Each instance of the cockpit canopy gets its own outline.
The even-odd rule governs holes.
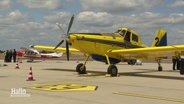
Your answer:
[[[132,30],[128,28],[120,28],[114,33],[117,33],[123,37],[125,41],[137,44],[142,44],[139,34]]]
[[[124,37],[126,33],[126,30],[119,29],[114,33],[119,33],[120,35]]]

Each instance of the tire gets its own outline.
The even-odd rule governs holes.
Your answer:
[[[182,68],[180,68],[180,74],[183,75],[184,75],[184,69]]]
[[[135,65],[136,61],[137,60],[129,60],[128,63],[130,65]]]
[[[160,65],[158,68],[158,71],[162,71],[163,69]]]
[[[81,64],[78,64],[76,68],[76,72],[78,72],[80,74],[86,74],[86,67],[85,66],[83,67],[82,68],[83,64],[84,63],[79,63]]]
[[[107,70],[107,73],[111,75],[113,77],[117,76],[118,72],[118,70],[116,66],[114,65],[110,65]]]

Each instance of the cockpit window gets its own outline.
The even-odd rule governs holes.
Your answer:
[[[118,30],[114,33],[118,33],[122,30]]]
[[[118,30],[114,33],[118,33],[122,36],[124,36],[126,34],[126,30]]]
[[[123,36],[127,33],[125,32],[127,31],[123,30],[118,33]]]

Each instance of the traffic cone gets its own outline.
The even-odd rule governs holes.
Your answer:
[[[35,81],[34,77],[33,79],[32,67],[30,67],[30,71],[28,75],[28,77],[26,81]]]
[[[17,61],[15,69],[20,69],[18,62]]]

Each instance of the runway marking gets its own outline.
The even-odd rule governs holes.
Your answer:
[[[29,88],[37,90],[52,91],[57,91],[55,92],[60,91],[95,91],[97,88],[97,86],[88,85],[76,84],[52,84],[54,85],[49,85],[35,86],[29,87]]]
[[[153,99],[167,101],[177,102],[184,103],[184,99],[180,99],[167,97],[157,96],[152,95],[148,95],[136,93],[122,92],[116,92],[118,93],[114,93],[114,94],[127,96],[138,97],[142,98]]]

